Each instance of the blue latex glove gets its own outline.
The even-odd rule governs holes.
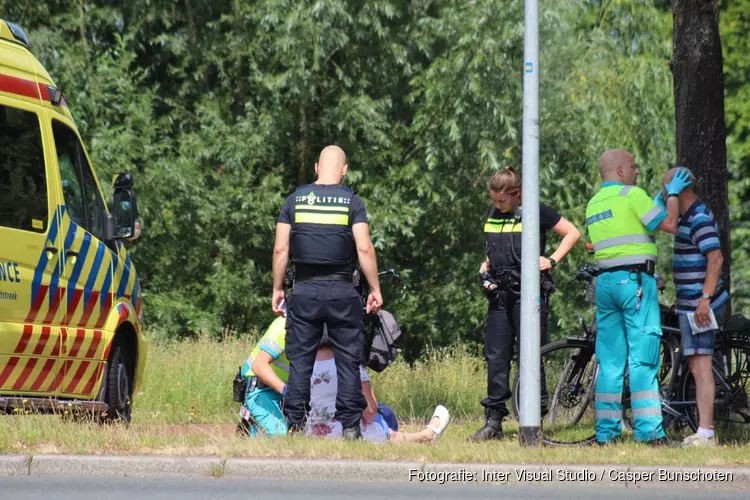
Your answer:
[[[678,195],[687,187],[692,184],[689,172],[683,168],[679,168],[675,174],[671,182],[665,185],[666,188],[669,195]]]
[[[660,189],[656,196],[652,199],[662,210],[666,212],[667,210],[666,204],[664,198],[663,200],[662,190]]]
[[[281,393],[282,397],[285,397],[287,393],[287,389],[288,385],[286,383],[283,388]]]

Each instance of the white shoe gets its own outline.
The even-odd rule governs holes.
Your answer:
[[[686,437],[682,442],[682,446],[685,447],[697,446],[698,447],[706,447],[717,446],[718,442],[716,441],[715,437],[707,438],[696,433]]]
[[[435,438],[436,440],[440,438],[448,424],[450,419],[448,410],[442,405],[438,405],[435,409],[431,420],[437,417],[439,419],[439,423],[437,427],[430,424],[427,425],[427,428],[431,429],[435,434]]]

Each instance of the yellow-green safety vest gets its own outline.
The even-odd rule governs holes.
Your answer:
[[[586,213],[586,224],[590,239],[594,248],[597,265],[602,268],[607,268],[626,265],[642,264],[649,260],[657,261],[658,252],[653,233],[655,223],[664,219],[665,213],[649,196],[644,190],[636,186],[628,186],[618,183],[605,183],[601,190],[588,202]]]

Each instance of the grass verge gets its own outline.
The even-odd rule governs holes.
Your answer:
[[[692,466],[750,465],[750,446],[737,443],[711,449],[656,449],[628,442],[611,447],[552,448],[530,449],[519,447],[515,422],[506,422],[506,440],[489,443],[468,444],[466,438],[480,426],[483,412],[479,402],[484,395],[486,380],[483,361],[458,348],[434,353],[413,367],[398,362],[383,373],[372,374],[374,388],[379,399],[390,404],[405,423],[401,430],[420,430],[438,401],[448,407],[454,421],[439,443],[430,444],[377,445],[364,442],[354,443],[303,438],[295,436],[281,439],[242,439],[234,436],[233,427],[238,421],[238,404],[231,400],[231,380],[253,345],[250,340],[218,343],[201,341],[151,347],[146,384],[136,396],[132,426],[103,426],[85,421],[75,421],[54,415],[17,414],[0,417],[0,453],[68,453],[174,455],[216,455],[224,457],[331,458],[355,458],[373,460],[409,460],[441,462],[626,464]]]

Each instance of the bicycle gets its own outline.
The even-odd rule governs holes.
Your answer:
[[[595,356],[596,321],[590,326],[579,316],[584,336],[571,337],[547,344],[541,350],[550,401],[543,423],[543,441],[549,445],[579,445],[596,443],[596,437],[593,431],[595,424],[593,404],[598,367]],[[716,338],[713,372],[716,382],[715,420],[731,421],[729,415],[738,415],[737,423],[750,424],[747,393],[750,388],[750,320],[735,314],[725,324]],[[662,323],[661,354],[659,380],[665,431],[669,428],[676,430],[686,426],[696,431],[698,424],[694,381],[680,350],[680,335],[678,319],[674,308],[660,304]],[[588,303],[595,303],[595,285],[599,270],[596,265],[586,264],[576,273],[575,280],[585,284]],[[630,398],[626,370],[623,398],[623,422],[627,424]],[[514,385],[514,410],[518,408],[519,380],[517,375]],[[664,281],[657,276],[658,290],[664,291]]]

